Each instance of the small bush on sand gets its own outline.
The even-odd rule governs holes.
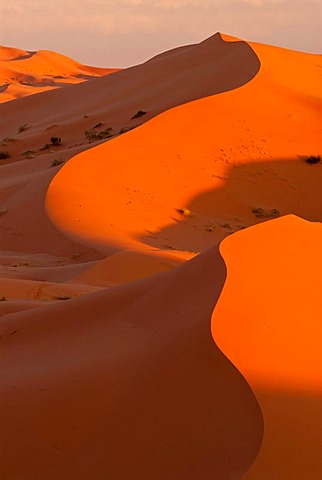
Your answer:
[[[320,162],[321,161],[321,157],[319,156],[313,156],[313,155],[309,157],[305,160],[307,162],[305,163],[312,164],[316,164]]]
[[[122,134],[134,129],[141,125],[142,124],[138,124],[133,126],[123,127],[119,132],[119,134]]]
[[[91,129],[87,131],[85,131],[85,135],[87,139],[91,142],[93,141],[97,141],[105,139],[110,138],[114,135],[111,133],[113,129],[112,127],[109,127],[99,132],[97,132],[93,129],[97,127],[96,126]]]
[[[54,167],[58,166],[64,163],[64,160],[55,159],[52,163],[51,166]]]
[[[182,215],[187,218],[193,216],[193,214],[190,210],[186,208],[184,208],[176,210]]]
[[[99,140],[112,137],[113,136],[111,132],[113,128],[109,127],[97,133],[97,136]]]
[[[28,127],[28,125],[27,124],[23,124],[19,126],[18,131],[20,133],[21,133],[27,129]]]
[[[24,152],[21,154],[25,156],[25,158],[30,159],[35,157],[36,152],[33,150],[28,150]]]
[[[134,119],[139,118],[147,113],[146,111],[139,110],[131,119],[133,120]]]
[[[6,159],[10,157],[10,153],[7,151],[0,151],[0,160],[2,160]]]
[[[253,208],[252,211],[258,219],[259,218],[276,218],[280,216],[281,215],[278,209],[274,209],[268,210],[261,208]]]
[[[54,146],[60,146],[61,144],[61,138],[59,137],[51,137],[51,144]]]

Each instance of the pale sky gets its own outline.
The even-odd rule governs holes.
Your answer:
[[[85,64],[109,67],[123,67],[140,63],[160,52],[182,45],[200,42],[218,31],[247,40],[271,44],[313,53],[322,53],[322,0],[54,0],[1,0],[0,9],[0,44],[28,50],[53,50],[71,57]]]

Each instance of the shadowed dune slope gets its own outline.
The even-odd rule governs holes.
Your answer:
[[[300,53],[263,45],[251,44],[261,63],[261,69],[255,78],[240,88],[183,105],[161,114],[136,130],[74,157],[56,176],[49,187],[47,198],[47,209],[54,223],[72,238],[96,247],[109,249],[113,246],[123,246],[149,244],[159,248],[176,248],[197,251],[209,247],[216,238],[222,238],[234,230],[261,221],[252,210],[257,208],[291,214],[295,204],[304,216],[314,219],[319,215],[313,200],[318,195],[320,182],[322,171],[320,165],[312,166],[304,162],[305,155],[320,153],[321,98],[320,83],[321,79],[320,56]],[[233,168],[242,170],[242,165],[247,165],[238,182],[228,183]],[[185,221],[179,210],[191,206],[196,207]],[[277,165],[287,162],[289,166],[282,169]],[[209,192],[223,192],[210,198]],[[186,55],[191,52],[188,48],[182,51]],[[260,181],[262,188],[255,188]],[[308,195],[310,202],[303,201]],[[296,199],[291,203],[288,198]]]
[[[101,286],[106,286],[121,284],[171,269],[176,267],[191,258],[191,254],[184,252],[169,252],[154,250],[148,251],[122,250],[96,263],[70,280],[73,283],[78,283]]]
[[[139,109],[147,110],[148,118],[174,106],[213,94],[239,87],[255,76],[260,66],[258,58],[250,46],[244,41],[225,42],[219,33],[198,44],[189,46],[180,49],[172,55],[161,55],[140,65],[116,72],[116,74],[95,79],[94,83],[85,83],[32,98],[21,99],[15,104],[15,108],[7,103],[1,109],[10,123],[13,116],[17,116],[17,109],[28,125],[34,125],[46,118],[49,122],[58,123],[67,119],[80,117],[98,112],[117,123],[124,115],[124,111],[131,114],[130,119]]]
[[[263,412],[265,428],[262,448],[254,464],[242,479],[252,480],[277,478],[281,480],[317,479],[322,477],[321,451],[322,447],[322,380],[321,376],[322,366],[321,340],[322,336],[321,312],[322,302],[320,293],[322,265],[321,245],[322,239],[322,223],[310,223],[294,216],[287,216],[249,229],[226,238],[219,247],[227,266],[227,280],[213,316],[212,332],[215,340],[223,351],[244,376],[255,393]]]
[[[225,279],[225,267],[218,252],[215,248],[173,270],[136,282],[61,304],[7,316],[0,320],[3,348],[2,410],[3,414],[1,471],[6,478],[25,478],[68,479],[75,476],[80,479],[138,479],[142,480],[213,479],[238,479],[254,460],[262,439],[262,416],[252,392],[240,374],[215,346],[210,333],[210,318]]]
[[[44,50],[33,52],[29,52],[13,48],[0,46],[0,103],[49,90],[70,84],[82,82],[86,79],[111,73],[119,69],[111,69],[86,66],[58,53]]]

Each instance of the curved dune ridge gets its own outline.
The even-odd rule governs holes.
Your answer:
[[[1,324],[4,353],[3,412],[3,439],[2,473],[9,478],[28,478],[44,476],[48,479],[77,477],[84,480],[89,478],[142,479],[212,478],[215,471],[218,479],[239,478],[257,455],[262,435],[262,417],[257,403],[245,380],[214,344],[210,332],[210,316],[225,280],[224,264],[217,250],[213,249],[175,269],[165,273],[70,302],[4,317]]]
[[[320,290],[322,266],[321,244],[322,238],[322,223],[310,223],[293,215],[282,218],[251,228],[225,239],[219,248],[228,268],[227,280],[222,294],[215,310],[212,321],[214,338],[222,350],[246,378],[260,403],[265,422],[264,441],[259,455],[251,469],[241,478],[249,480],[278,478],[282,480],[297,479],[316,479],[322,477],[321,451],[322,447],[322,380],[321,376],[322,366],[321,339],[322,335]]]
[[[316,221],[322,217],[321,205],[315,200],[320,188],[322,171],[319,165],[313,170],[300,156],[320,153],[321,147],[319,126],[321,122],[321,101],[319,56],[292,52],[279,48],[251,44],[261,63],[261,69],[256,77],[242,87],[186,104],[163,113],[138,129],[74,157],[53,179],[47,194],[47,209],[53,222],[68,235],[77,240],[108,250],[113,247],[148,244],[161,248],[167,245],[171,248],[195,251],[210,247],[215,237],[222,238],[227,234],[259,221],[253,210],[258,208],[283,214],[295,213]],[[177,211],[184,208],[189,209],[194,216],[181,223],[183,216]],[[225,70],[221,81],[227,80]]]
[[[89,78],[105,75],[119,70],[86,66],[58,53],[44,50],[34,52],[26,51],[8,47],[0,46],[0,102],[4,102],[67,85],[79,83]]]
[[[321,477],[321,370],[319,310],[319,250],[321,225],[300,219],[295,214],[318,223],[322,217],[319,201],[322,167],[304,162],[309,155],[321,155],[321,57],[243,41],[219,33],[198,44],[174,49],[137,66],[79,84],[1,104],[0,115],[3,147],[12,155],[2,161],[1,202],[0,330],[4,355],[1,406],[4,416],[0,470],[5,478],[149,480],[248,479],[312,480]],[[62,137],[61,145],[46,145],[52,135]],[[3,56],[22,57],[29,52],[5,51]],[[22,123],[27,128],[16,133]]]
[[[217,34],[200,44],[183,48],[174,56],[154,59],[141,65],[83,83],[10,102],[0,105],[0,129],[3,135],[2,144],[12,157],[1,162],[6,174],[3,196],[3,208],[12,213],[3,217],[3,249],[35,253],[42,251],[55,255],[66,255],[72,250],[72,244],[54,230],[43,211],[44,198],[47,186],[56,171],[51,166],[54,161],[66,161],[74,155],[102,141],[94,136],[112,126],[111,138],[117,136],[121,130],[132,128],[171,107],[201,97],[218,93],[226,89],[239,87],[255,76],[259,68],[259,61],[250,46],[241,41],[226,42]],[[53,135],[62,138],[62,146],[50,148],[50,139]],[[35,238],[32,227],[36,221],[40,234]],[[132,118],[140,110],[147,113],[139,118]],[[17,133],[21,125],[28,126],[23,132]],[[18,160],[22,165],[13,165]]]

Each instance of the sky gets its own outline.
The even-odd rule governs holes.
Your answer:
[[[197,43],[214,34],[218,31],[247,40],[270,44],[313,53],[322,53],[322,0],[54,0],[2,0],[0,6],[0,45],[19,48],[30,51],[43,49],[56,51],[71,57],[85,64],[109,67],[125,67],[140,63],[159,53],[181,45]]]

